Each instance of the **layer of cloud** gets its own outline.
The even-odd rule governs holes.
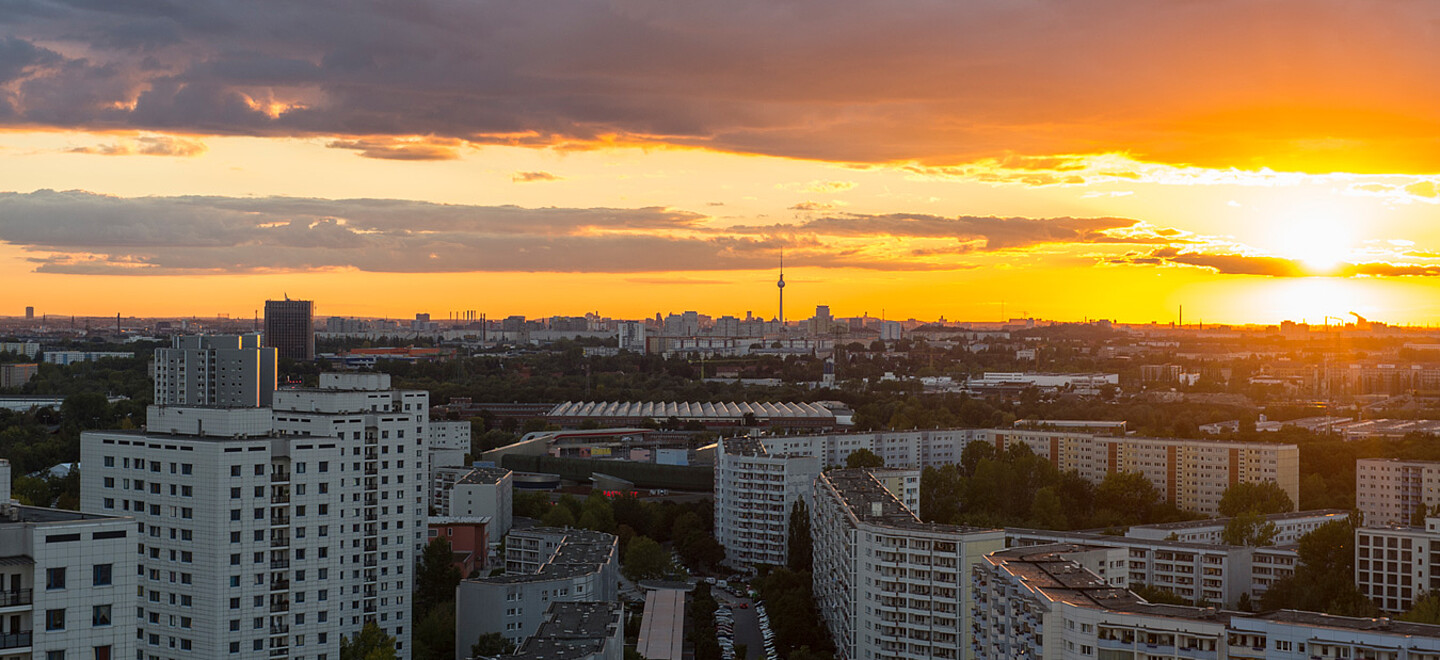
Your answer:
[[[1343,263],[1322,272],[1295,259],[1265,253],[1220,237],[1193,234],[1128,218],[945,217],[921,214],[829,214],[788,224],[723,226],[701,213],[670,208],[534,208],[437,204],[404,200],[194,196],[122,198],[79,191],[0,193],[0,240],[24,249],[40,273],[117,275],[232,274],[352,269],[375,272],[552,272],[641,273],[750,270],[775,268],[783,248],[787,262],[797,267],[913,271],[967,270],[1004,263],[1009,267],[1050,267],[1090,263],[1144,267],[1197,268],[1217,273],[1256,276],[1427,277],[1440,275],[1440,256],[1401,239],[1369,242]]]
[[[384,139],[363,139],[359,140],[336,140],[326,144],[328,148],[354,150],[362,157],[375,159],[407,161],[440,161],[457,159],[460,155],[457,148],[461,142],[457,140],[406,140]]]
[[[524,171],[522,172],[516,172],[512,177],[512,182],[520,183],[537,182],[547,182],[560,180],[562,178],[552,173],[541,171]]]
[[[203,141],[163,136],[143,136],[134,139],[90,146],[72,148],[68,152],[75,153],[114,156],[137,155],[192,157],[202,155],[208,150]]]
[[[341,142],[422,135],[476,142],[544,145],[635,140],[850,162],[908,162],[945,165],[990,159],[1036,183],[1075,181],[1068,154],[1125,153],[1146,161],[1242,169],[1440,171],[1440,106],[1431,90],[1440,68],[1439,4],[1419,2],[1363,3],[1338,0],[1091,2],[819,2],[614,0],[563,3],[420,0],[398,4],[203,0],[140,3],[14,0],[0,9],[0,125],[221,134],[346,136]],[[424,148],[359,148],[373,158],[425,158]]]

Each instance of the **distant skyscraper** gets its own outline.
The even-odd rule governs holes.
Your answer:
[[[34,306],[27,306],[25,309],[25,318],[28,320],[34,320]]]
[[[306,300],[286,300],[267,300],[265,306],[264,346],[277,348],[278,357],[296,360],[313,360],[315,356],[313,321],[313,302]]]

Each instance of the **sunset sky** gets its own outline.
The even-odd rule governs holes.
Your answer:
[[[250,316],[269,297],[313,298],[321,315],[406,316],[469,309],[489,314],[646,316],[671,312],[775,316],[775,272],[784,249],[789,319],[828,303],[835,314],[981,321],[1020,316],[1172,322],[1181,304],[1188,322],[1275,322],[1357,314],[1394,323],[1440,323],[1440,2],[1413,1],[830,0],[693,2],[685,0],[416,0],[398,1],[0,0],[0,315],[47,314]]]

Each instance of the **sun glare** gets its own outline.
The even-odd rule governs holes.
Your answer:
[[[1304,205],[1277,219],[1275,241],[1280,255],[1300,261],[1308,270],[1317,275],[1331,274],[1350,257],[1354,246],[1353,218],[1346,216],[1343,209],[1334,206]]]

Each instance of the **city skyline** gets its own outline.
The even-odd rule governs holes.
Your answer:
[[[1440,195],[1430,83],[1436,46],[1424,30],[1440,13],[1428,5],[1282,2],[1259,7],[1247,3],[1066,6],[849,3],[817,12],[750,2],[720,14],[705,5],[594,4],[568,10],[425,2],[402,14],[382,9],[277,8],[272,12],[230,5],[79,8],[42,0],[0,27],[0,159],[7,171],[0,208],[0,309],[54,309],[84,315],[223,313],[242,317],[281,292],[320,303],[320,314],[397,317],[455,307],[538,316],[604,307],[616,318],[703,306],[774,317],[774,270],[785,250],[793,309],[828,304],[845,314],[997,319],[1007,316],[1169,322],[1179,306],[1210,323],[1272,322],[1357,314],[1401,324],[1440,320],[1440,224],[1433,221]],[[287,15],[283,30],[264,16]]]

